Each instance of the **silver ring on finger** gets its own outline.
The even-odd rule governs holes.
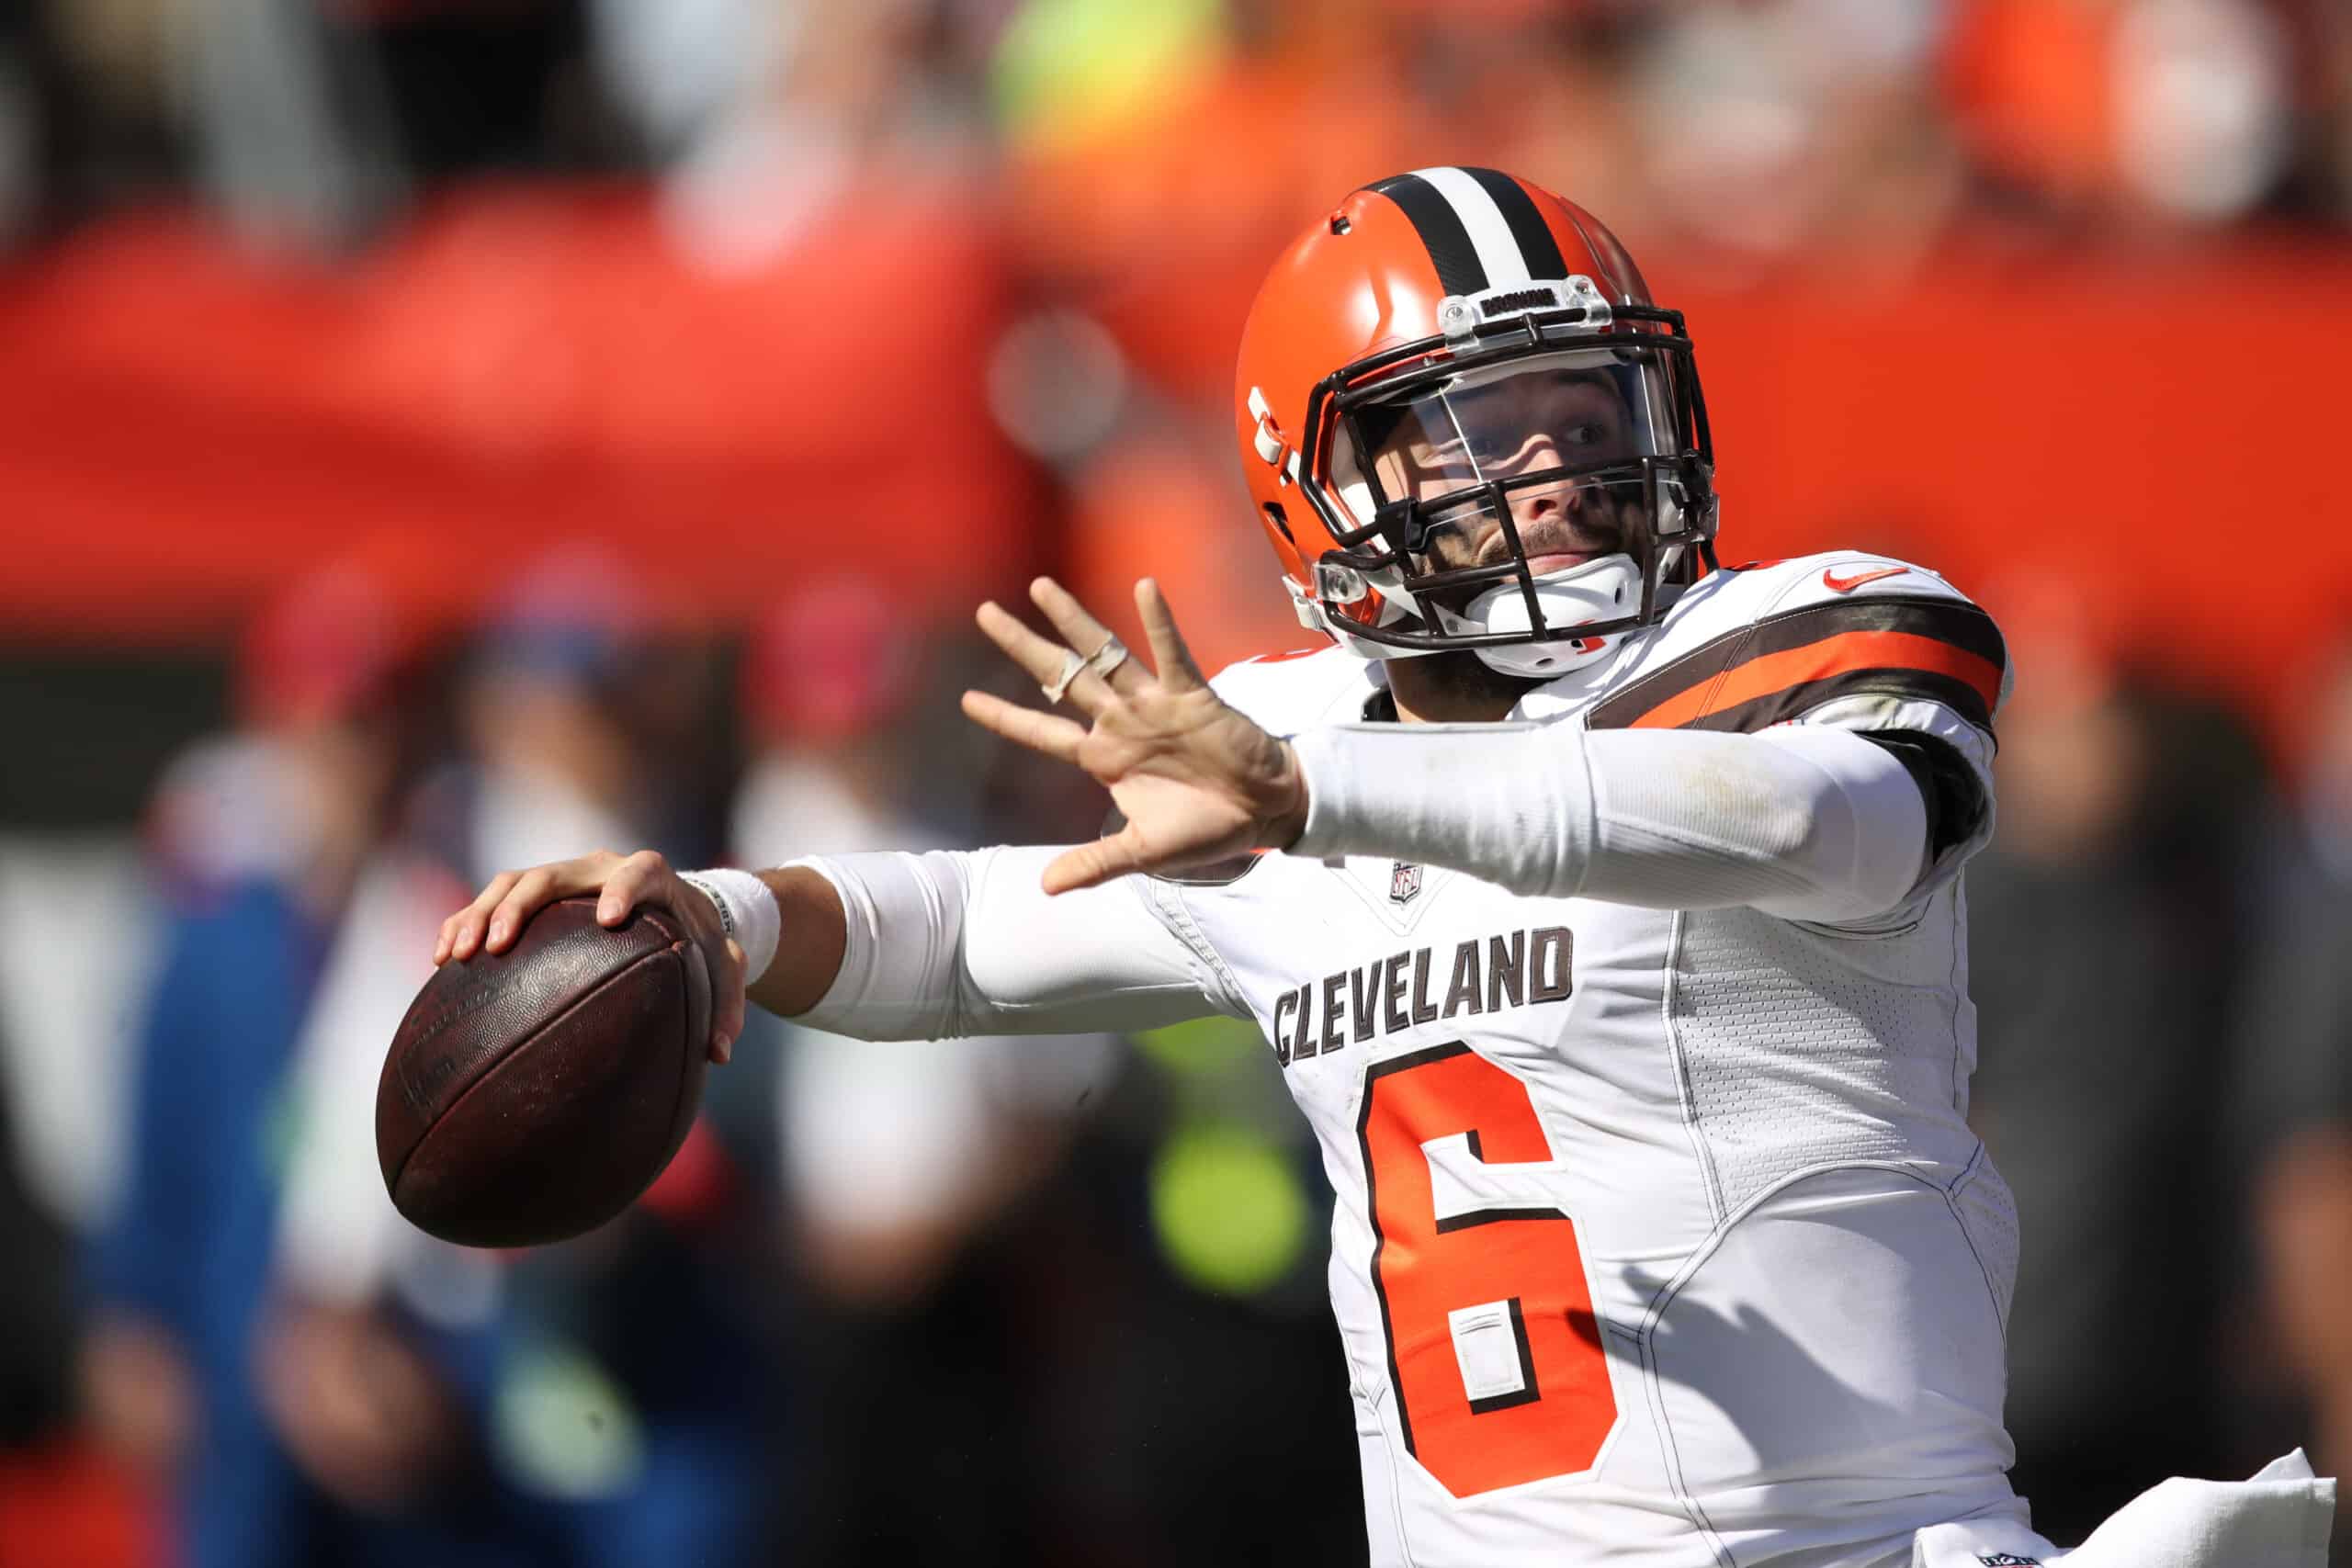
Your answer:
[[[1062,702],[1071,684],[1088,666],[1088,660],[1072,649],[1066,649],[1063,655],[1064,662],[1056,679],[1051,682],[1041,686],[1041,691],[1049,703],[1057,705]]]
[[[1085,667],[1091,670],[1107,682],[1114,671],[1130,658],[1129,650],[1116,635],[1112,635],[1096,651],[1086,659]]]

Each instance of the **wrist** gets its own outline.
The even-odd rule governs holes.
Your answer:
[[[758,875],[727,867],[680,873],[678,879],[707,898],[717,914],[722,931],[743,951],[745,964],[744,981],[747,986],[758,980],[772,964],[781,940],[782,908],[773,890]]]
[[[1344,841],[1355,781],[1350,770],[1341,764],[1344,759],[1334,755],[1333,732],[1319,729],[1302,732],[1291,739],[1292,755],[1299,774],[1304,811],[1299,831],[1286,847],[1286,852],[1303,857],[1321,859],[1334,863],[1355,847]]]
[[[1274,793],[1278,805],[1270,818],[1263,847],[1276,851],[1289,850],[1305,832],[1310,813],[1311,796],[1304,768],[1297,749],[1287,739],[1277,739],[1282,754],[1282,766]]]

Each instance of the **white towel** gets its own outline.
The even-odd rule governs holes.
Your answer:
[[[1919,1530],[1914,1538],[1913,1568],[2025,1568],[2031,1564],[2074,1568],[2324,1568],[2336,1491],[2334,1478],[2316,1478],[2301,1449],[2270,1463],[2245,1483],[2220,1483],[2175,1477],[2151,1488],[2109,1517],[2077,1549],[2061,1551],[2020,1523],[2000,1519],[1948,1523]]]

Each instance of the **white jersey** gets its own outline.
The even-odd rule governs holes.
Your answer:
[[[1907,1563],[1913,1529],[1954,1518],[2024,1516],[2006,1480],[2003,1340],[2017,1251],[2012,1200],[1963,1118],[1974,1051],[1958,867],[1989,832],[1989,808],[1969,820],[1899,909],[1860,929],[1805,925],[1744,908],[1665,912],[1583,899],[1529,898],[1432,865],[1262,854],[1234,874],[1132,883],[1194,958],[1220,1004],[1257,1020],[1315,1130],[1337,1199],[1329,1277],[1357,1416],[1374,1562],[1430,1568],[1618,1562],[1674,1567]],[[1991,719],[2004,689],[2003,647],[1990,619],[1936,576],[1895,560],[1841,553],[1713,573],[1592,669],[1529,694],[1513,717],[1589,727],[1748,729],[1791,722],[1935,738],[1990,799]],[[1225,698],[1276,734],[1362,719],[1381,691],[1380,670],[1337,650],[1234,667],[1215,682]]]

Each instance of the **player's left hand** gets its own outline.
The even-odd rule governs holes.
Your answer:
[[[1046,639],[991,601],[976,616],[982,631],[1056,701],[1068,701],[1091,723],[1026,708],[983,693],[966,692],[961,706],[968,718],[997,734],[1082,769],[1108,789],[1126,821],[1116,833],[1065,852],[1046,867],[1042,881],[1048,894],[1091,886],[1132,872],[1172,871],[1292,844],[1306,826],[1307,795],[1296,756],[1288,743],[1266,732],[1214,694],[1193,663],[1156,581],[1139,581],[1135,594],[1156,670],[1127,651],[1070,593],[1048,578],[1032,583],[1031,596],[1064,640]]]

